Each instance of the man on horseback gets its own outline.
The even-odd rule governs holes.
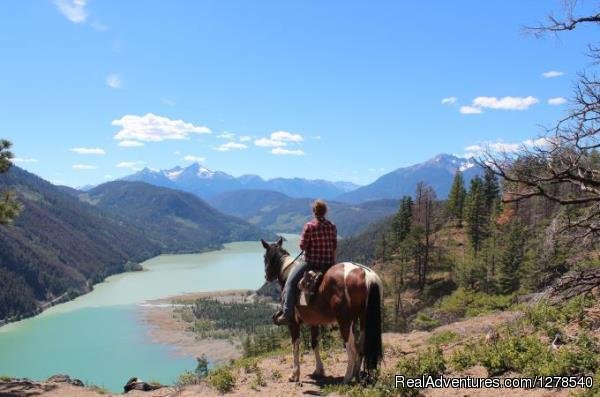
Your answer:
[[[293,317],[298,294],[298,283],[308,269],[325,273],[329,268],[335,264],[335,260],[337,244],[337,228],[333,223],[325,218],[327,211],[327,204],[322,200],[316,200],[312,207],[314,219],[306,223],[303,229],[300,242],[300,249],[304,251],[305,261],[295,263],[287,279],[282,293],[283,297],[283,309],[274,316],[274,323],[278,325],[284,325],[289,324]]]

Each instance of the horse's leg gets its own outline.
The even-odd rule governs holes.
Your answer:
[[[356,347],[354,337],[352,330],[352,321],[338,321],[342,338],[344,341],[348,358],[346,374],[345,374],[343,382],[346,384],[351,381],[354,373],[354,369],[356,361]]]
[[[365,339],[366,335],[365,332],[366,324],[365,315],[364,313],[360,315],[359,320],[360,329],[358,345],[357,350],[356,362],[353,375],[357,377],[357,381],[359,376],[362,363],[364,355]]]
[[[314,352],[315,356],[316,365],[315,370],[313,373],[313,377],[324,377],[324,370],[323,365],[320,354],[319,347],[319,326],[311,326],[311,346]]]
[[[300,325],[296,321],[292,321],[289,326],[290,331],[292,339],[293,351],[293,368],[291,376],[289,378],[289,382],[298,382],[300,375],[300,353],[299,349],[300,345]]]

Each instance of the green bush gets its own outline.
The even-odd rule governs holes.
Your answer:
[[[175,383],[176,383],[176,385],[180,387],[188,385],[193,385],[198,383],[199,381],[197,374],[191,371],[185,371],[180,375]]]
[[[222,366],[210,372],[207,378],[208,383],[217,390],[221,393],[226,393],[230,391],[234,388],[235,384],[235,379],[230,366]]]
[[[472,345],[467,345],[462,349],[456,349],[450,357],[450,364],[453,369],[457,371],[462,371],[473,366],[477,364],[478,358],[476,352],[477,348]]]
[[[500,310],[505,310],[511,306],[513,299],[513,295],[493,295],[480,292],[474,292],[464,288],[459,288],[447,297],[442,299],[437,307],[439,311],[458,317],[472,317]]]
[[[439,326],[440,322],[437,320],[430,317],[424,313],[419,313],[416,318],[412,322],[413,328],[420,330],[430,330]]]

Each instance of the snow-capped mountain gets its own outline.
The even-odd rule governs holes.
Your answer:
[[[302,178],[278,178],[266,180],[257,175],[244,175],[237,178],[224,172],[211,170],[197,163],[195,163],[187,167],[178,166],[168,170],[152,170],[147,168],[121,179],[131,181],[143,181],[154,185],[173,188],[193,193],[202,198],[209,198],[221,193],[242,189],[256,189],[269,190],[283,193],[291,197],[318,197],[329,199],[359,187],[349,182],[332,182],[324,180],[310,180]]]
[[[372,183],[341,195],[336,199],[351,203],[358,203],[372,200],[387,199],[397,199],[405,195],[414,195],[415,188],[418,182],[422,181],[433,187],[438,197],[442,199],[447,197],[456,170],[462,171],[466,184],[475,176],[480,174],[481,170],[472,159],[463,158],[448,154],[440,154],[427,161],[407,167],[399,168],[382,176]]]

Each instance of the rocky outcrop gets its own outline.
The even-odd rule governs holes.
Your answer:
[[[22,397],[35,396],[54,392],[65,386],[79,388],[83,388],[84,386],[83,382],[78,379],[73,379],[66,375],[54,375],[46,380],[38,382],[25,378],[0,378],[0,396]]]

